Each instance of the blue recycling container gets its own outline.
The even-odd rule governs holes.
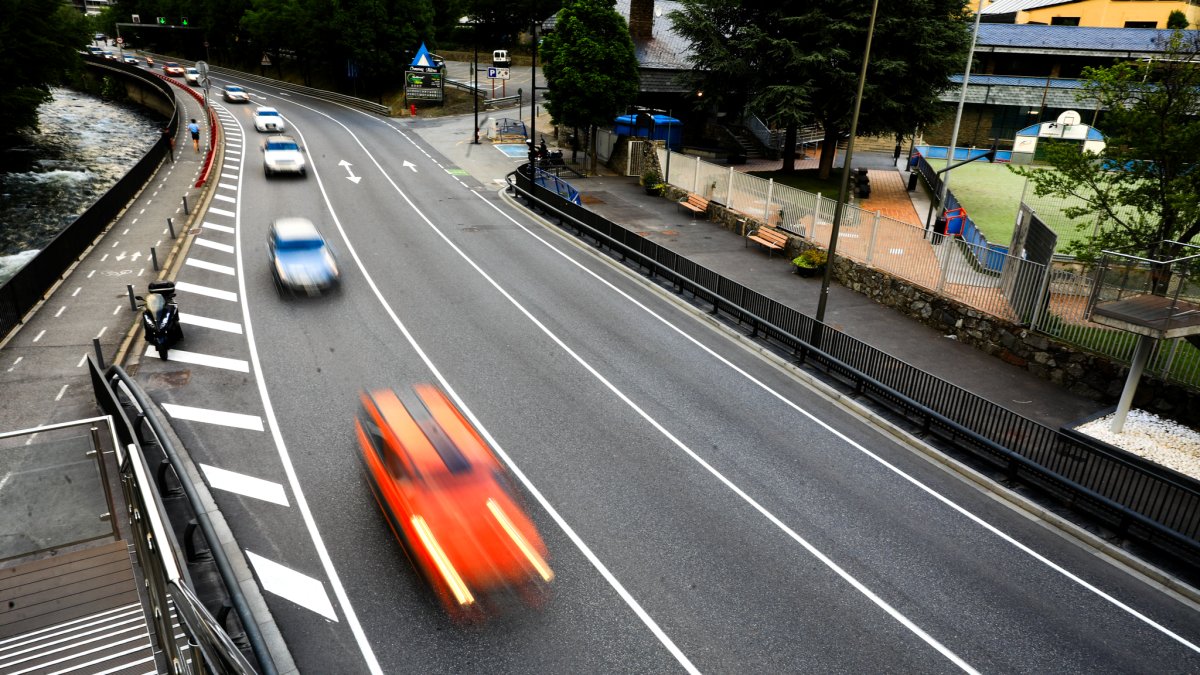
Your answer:
[[[625,115],[615,118],[614,132],[621,135],[667,141],[668,146],[674,150],[678,150],[682,145],[683,128],[680,120],[666,115],[652,115],[654,123],[650,128],[643,126],[638,126],[636,122],[636,115]]]

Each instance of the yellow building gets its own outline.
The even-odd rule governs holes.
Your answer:
[[[1119,28],[1166,28],[1169,15],[1174,11],[1182,11],[1189,24],[1189,28],[1198,28],[1200,21],[1200,0],[984,0],[981,21],[1000,23],[1032,24]]]

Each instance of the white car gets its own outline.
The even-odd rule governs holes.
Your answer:
[[[187,67],[185,70],[185,80],[188,84],[195,85],[199,85],[200,77],[199,70],[194,67]]]
[[[268,138],[264,144],[264,173],[268,177],[281,173],[290,173],[297,174],[304,178],[306,174],[306,164],[301,148],[293,137],[282,135],[275,135]]]
[[[249,102],[250,100],[249,94],[239,86],[232,85],[225,86],[223,95],[226,102]]]
[[[255,112],[254,117],[255,128],[261,132],[283,132],[286,127],[284,120],[278,111],[272,107],[258,107]]]

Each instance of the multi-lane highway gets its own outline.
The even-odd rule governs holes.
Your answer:
[[[782,368],[700,321],[674,301],[578,246],[506,200],[492,183],[457,169],[406,120],[387,120],[323,102],[243,83],[253,96],[251,105],[216,103],[226,146],[212,201],[177,279],[187,338],[166,363],[144,354],[138,378],[168,414],[244,550],[297,663],[304,672],[652,672],[686,670],[713,672],[1179,672],[1200,670],[1200,626],[1195,607],[1126,571],[939,467],[819,395]],[[355,454],[353,422],[358,390],[435,381],[452,395],[508,463],[549,549],[556,578],[544,607],[511,611],[485,625],[452,624],[409,565],[370,495]],[[285,299],[276,292],[267,264],[266,227],[280,216],[304,216],[316,222],[337,251],[343,288],[329,297]],[[266,178],[251,115],[255,104],[278,107],[307,154],[308,178]]]

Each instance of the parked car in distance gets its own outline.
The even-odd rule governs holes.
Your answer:
[[[531,604],[539,604],[554,574],[547,561],[547,549],[534,524],[518,500],[503,465],[463,413],[439,387],[431,384],[418,384],[400,391],[383,389],[362,393],[355,425],[360,457],[371,489],[392,530],[413,563],[455,619],[483,618],[494,608],[509,605],[505,598],[516,595]]]
[[[281,293],[316,295],[335,289],[339,285],[340,275],[336,261],[325,240],[314,224],[305,217],[284,217],[275,220],[269,229],[268,250],[275,285]]]
[[[171,76],[180,76],[184,75],[184,68],[175,62],[167,62],[162,66],[164,74]]]
[[[285,130],[286,126],[284,121],[278,110],[272,107],[261,106],[255,109],[254,120],[255,128],[261,132],[281,132]]]
[[[189,67],[185,69],[185,80],[188,84],[199,85],[200,81],[200,73],[198,69],[194,67]]]
[[[293,137],[282,135],[276,135],[267,138],[263,146],[264,156],[264,172],[267,177],[280,173],[292,173],[306,176],[306,165],[302,150]]]
[[[249,102],[250,100],[249,94],[239,86],[233,85],[228,85],[224,87],[223,96],[225,101],[230,102]]]

